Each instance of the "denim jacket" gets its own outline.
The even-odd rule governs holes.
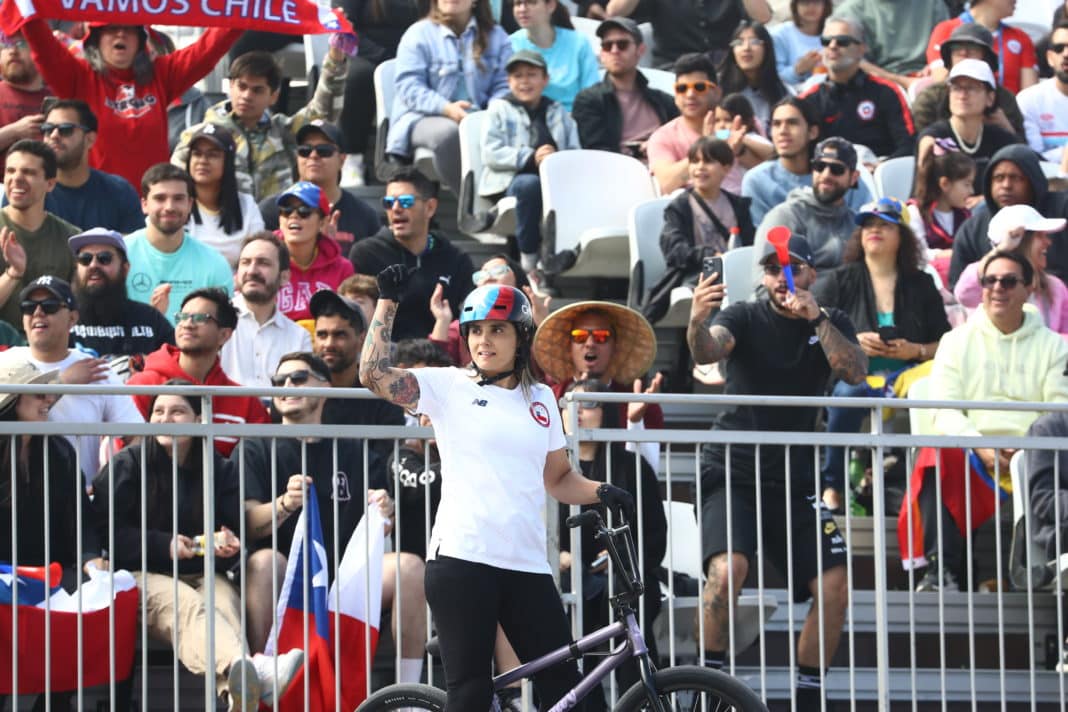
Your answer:
[[[479,194],[488,197],[503,193],[517,174],[526,165],[537,147],[531,146],[531,120],[527,111],[505,99],[495,99],[490,102],[488,110],[482,124],[481,145],[483,166],[479,182]],[[563,105],[554,101],[549,104],[546,113],[546,124],[558,150],[580,149],[577,125]]]
[[[485,108],[490,99],[504,95],[508,90],[505,63],[513,51],[508,35],[497,25],[489,33],[487,46],[477,62],[471,53],[477,30],[476,22],[473,18],[459,38],[446,26],[427,20],[419,20],[405,32],[398,47],[395,95],[392,103],[386,151],[401,156],[411,156],[410,137],[413,126],[424,116],[439,116],[454,95],[461,80],[465,82],[468,100],[478,108]]]

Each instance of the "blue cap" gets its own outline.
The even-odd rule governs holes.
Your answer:
[[[300,181],[287,189],[280,194],[276,200],[276,205],[281,205],[289,197],[295,197],[308,206],[320,210],[324,216],[330,214],[330,205],[325,195],[317,185],[308,181]]]
[[[867,218],[876,217],[887,222],[899,225],[908,225],[908,216],[902,203],[895,198],[886,197],[870,202],[861,207],[854,221],[856,225],[862,225]]]

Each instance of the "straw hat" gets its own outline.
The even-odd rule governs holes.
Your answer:
[[[42,384],[53,383],[59,378],[59,369],[46,372],[41,372],[30,362],[23,358],[13,357],[0,362],[0,390],[4,384]],[[0,414],[14,404],[17,398],[17,394],[0,392]]]
[[[650,324],[639,312],[624,306],[608,302],[596,301],[583,301],[559,309],[548,316],[539,327],[534,338],[533,351],[535,360],[548,376],[559,382],[575,377],[571,356],[571,329],[574,322],[582,314],[591,311],[602,312],[613,325],[615,350],[605,378],[629,385],[635,379],[646,373],[654,363],[657,347],[655,334]]]

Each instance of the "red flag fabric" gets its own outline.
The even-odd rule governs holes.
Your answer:
[[[3,0],[0,10],[0,29],[9,34],[16,32],[27,19],[34,18],[102,22],[129,25],[149,25],[153,24],[207,27],[228,27],[298,35],[354,31],[340,9],[330,8],[328,3],[321,4],[313,0],[139,0],[104,2],[100,0]]]
[[[968,532],[968,502],[966,495],[965,476],[970,479],[970,497],[971,525],[972,531],[995,514],[995,497],[1005,499],[1009,494],[991,478],[982,462],[974,452],[956,448],[921,448],[912,471],[909,495],[903,500],[899,513],[898,529],[899,549],[904,568],[918,568],[927,565],[924,549],[924,527],[919,508],[919,496],[927,472],[937,472],[940,476],[942,500],[960,532]],[[911,549],[908,543],[911,524]],[[935,522],[928,522],[928,526],[934,526]]]

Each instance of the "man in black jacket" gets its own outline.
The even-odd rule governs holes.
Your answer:
[[[649,87],[647,80],[638,69],[638,62],[647,49],[643,43],[642,35],[636,23],[627,17],[613,17],[602,22],[596,32],[601,41],[600,60],[605,69],[605,80],[581,91],[575,99],[572,115],[578,126],[582,148],[626,153],[646,162],[645,142],[654,130],[679,114],[672,96]]]
[[[391,232],[358,241],[348,254],[356,273],[374,276],[391,264],[404,264],[411,274],[408,288],[399,306],[392,337],[396,341],[408,338],[423,338],[433,330],[434,318],[428,306],[435,287],[441,284],[449,304],[458,309],[472,288],[473,263],[468,255],[455,247],[447,239],[429,232],[430,221],[437,209],[437,184],[412,167],[395,172],[387,183],[383,200]]]
[[[1051,218],[1068,217],[1068,193],[1049,191],[1048,182],[1041,168],[1038,155],[1024,143],[1005,147],[994,154],[988,165],[983,188],[985,200],[962,225],[955,235],[949,273],[950,287],[954,286],[964,269],[969,265],[980,260],[992,247],[987,232],[991,216],[1003,207],[1022,203],[1032,205],[1043,215]],[[1063,240],[1054,240],[1047,251],[1047,271],[1064,280],[1068,278],[1068,247]]]

